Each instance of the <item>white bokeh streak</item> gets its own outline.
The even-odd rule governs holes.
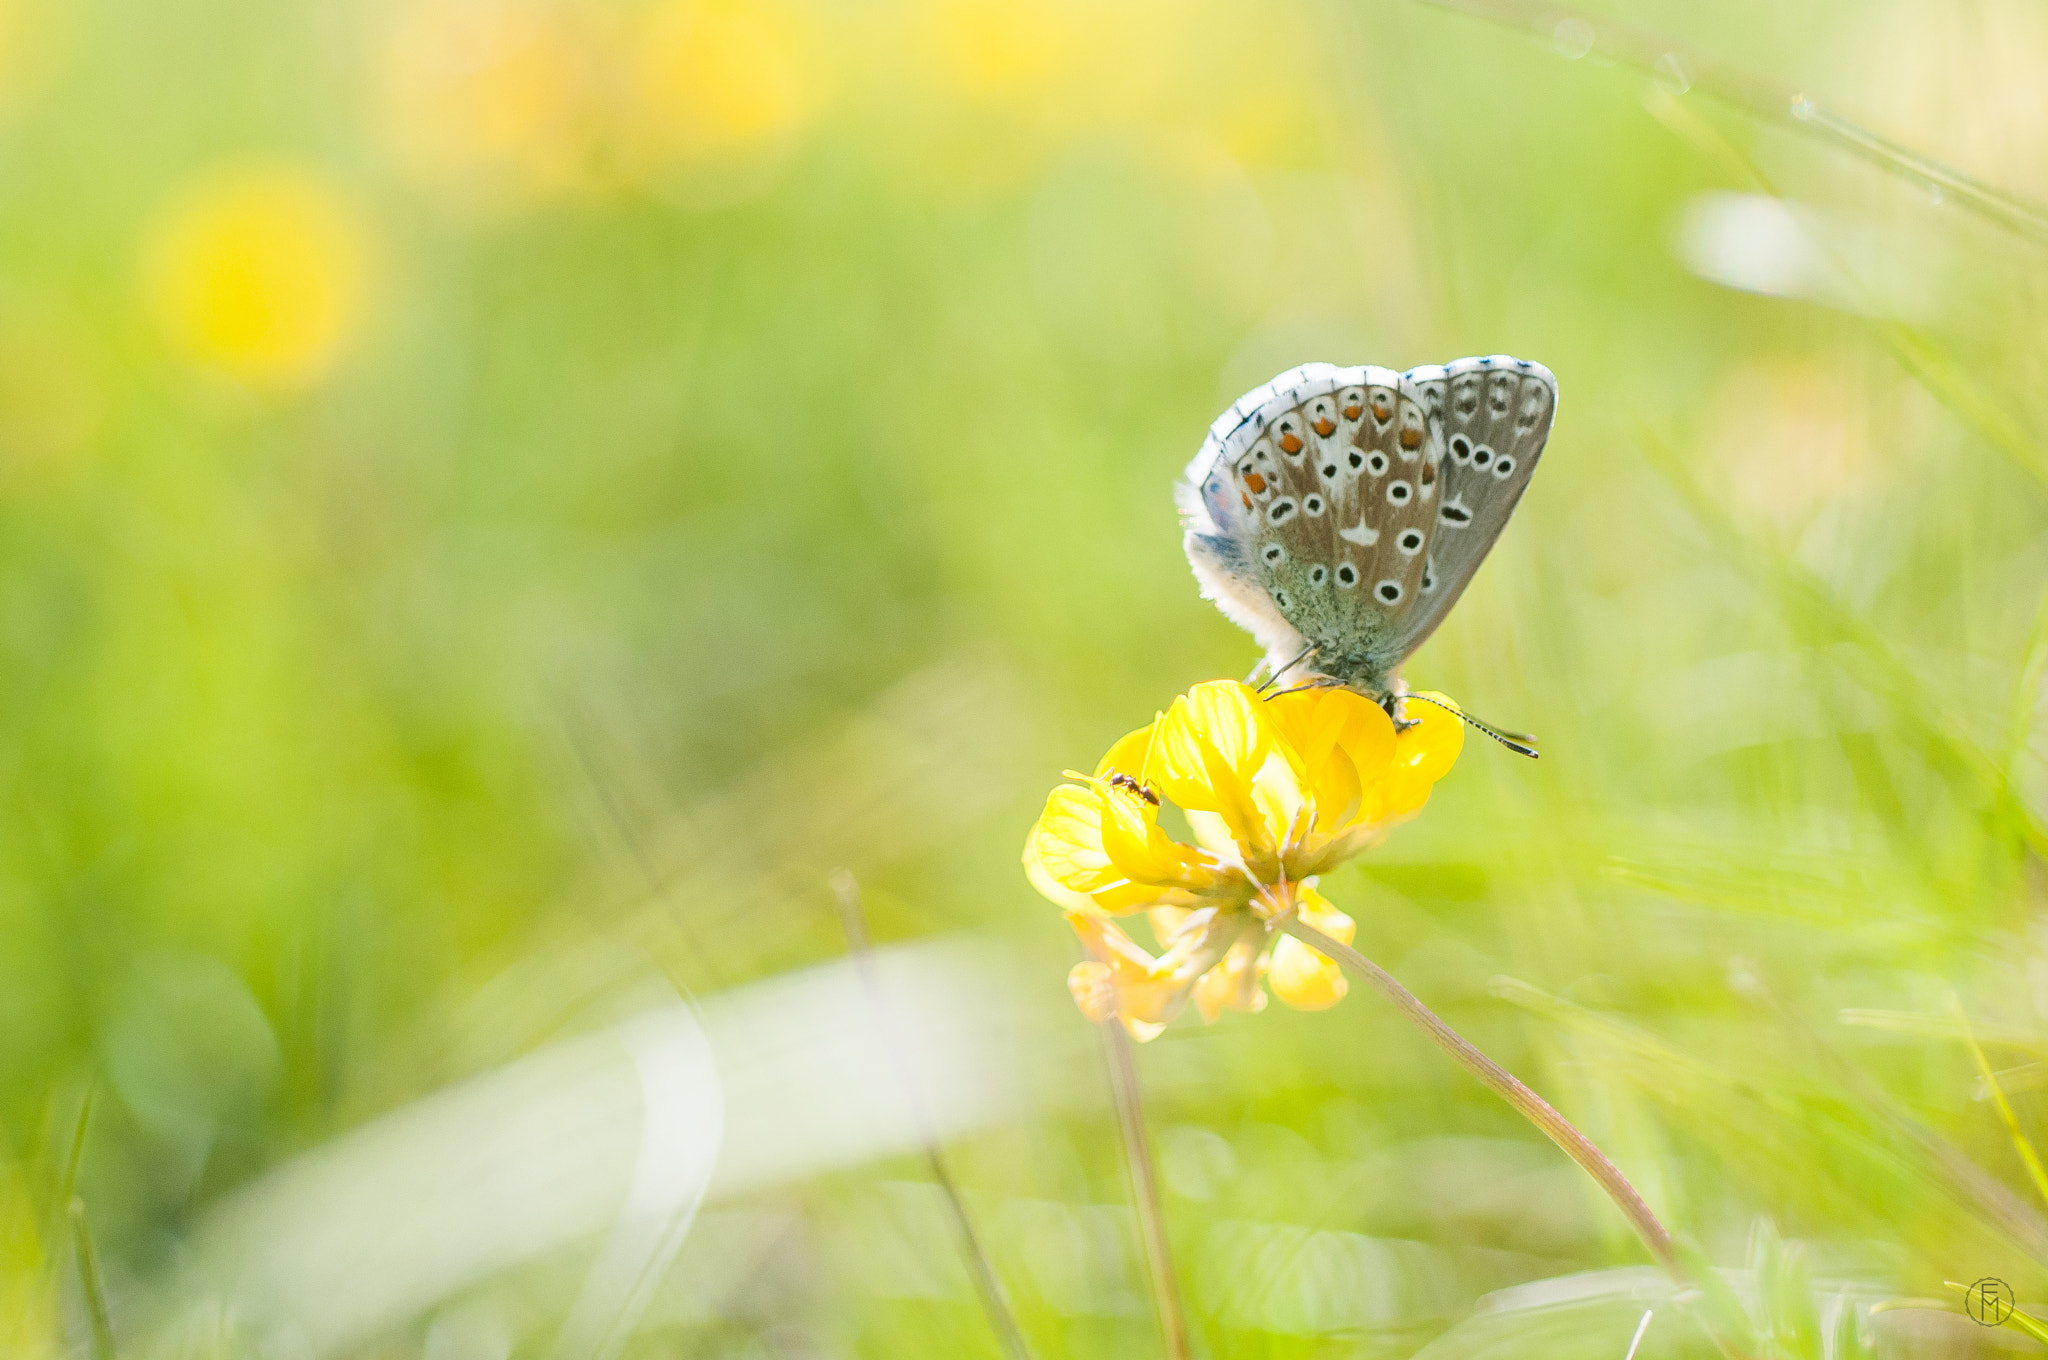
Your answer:
[[[598,1360],[617,1352],[703,1201],[918,1147],[920,1133],[903,1074],[915,1081],[933,1132],[941,1138],[1005,1119],[1024,1098],[1001,969],[990,957],[954,944],[878,949],[873,958],[893,1014],[887,1051],[856,970],[845,961],[784,975],[708,999],[700,1008],[667,1004],[597,1033],[571,1038],[389,1113],[264,1175],[199,1226],[184,1267],[149,1293],[178,1305],[142,1328],[137,1354],[175,1355],[196,1329],[230,1326],[276,1357],[324,1356],[421,1316],[465,1289],[549,1253],[602,1239],[553,1353]]]

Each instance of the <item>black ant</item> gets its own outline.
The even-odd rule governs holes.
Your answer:
[[[1133,777],[1119,771],[1111,770],[1108,775],[1108,782],[1113,787],[1127,789],[1150,805],[1156,807],[1160,805],[1160,798],[1145,785]]]

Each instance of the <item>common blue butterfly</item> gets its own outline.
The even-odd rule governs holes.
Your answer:
[[[1377,366],[1302,365],[1245,394],[1218,418],[1176,488],[1187,555],[1203,593],[1263,646],[1271,678],[1342,684],[1377,699],[1402,722],[1400,667],[1440,623],[1498,537],[1529,481],[1552,428],[1558,391],[1550,370],[1528,361],[1495,354],[1397,372]]]

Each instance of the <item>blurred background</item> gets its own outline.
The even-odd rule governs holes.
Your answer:
[[[1194,592],[1167,488],[1224,404],[1284,367],[1514,353],[1549,365],[1564,395],[1548,459],[1487,567],[1407,675],[1544,742],[1539,764],[1474,741],[1424,816],[1322,889],[1359,920],[1358,945],[1579,1121],[1727,1280],[1759,1355],[1991,1355],[2037,1344],[1966,1320],[1942,1282],[1996,1276],[2048,1303],[2048,1182],[2021,1149],[2048,1111],[2047,741],[2039,734],[2048,554],[2048,232],[1850,152],[1772,105],[1712,98],[1716,61],[1790,91],[2023,202],[2048,199],[2048,11],[2029,1],[1607,6],[1670,46],[1653,71],[1609,59],[1602,19],[1499,4],[1521,29],[1400,0],[865,0],[5,0],[0,48],[0,1351],[29,1357],[997,1356],[920,1140],[939,1139],[1036,1355],[1159,1354],[1097,1039],[1064,993],[1072,936],[1017,866],[1045,790],[1197,680],[1248,671],[1255,648]],[[1183,1021],[1137,1052],[1197,1354],[1220,1356],[1623,1356],[1646,1309],[1641,1357],[1710,1353],[1617,1215],[1561,1156],[1362,990],[1331,1012]],[[829,874],[860,882],[885,1007],[851,970]]]

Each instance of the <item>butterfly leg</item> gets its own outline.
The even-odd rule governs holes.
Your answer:
[[[1279,680],[1281,676],[1299,664],[1317,650],[1317,644],[1311,642],[1286,663],[1273,670],[1266,680],[1257,687],[1257,692],[1263,692]],[[1253,674],[1257,674],[1256,667]],[[1246,683],[1250,683],[1249,678]]]
[[[1397,732],[1419,725],[1419,720],[1405,717],[1403,701],[1406,692],[1394,690],[1390,690],[1379,699],[1381,706],[1388,714]]]
[[[1264,695],[1263,698],[1268,701],[1289,695],[1324,688],[1343,688],[1343,682],[1332,677],[1318,677],[1304,684],[1287,689]]]

